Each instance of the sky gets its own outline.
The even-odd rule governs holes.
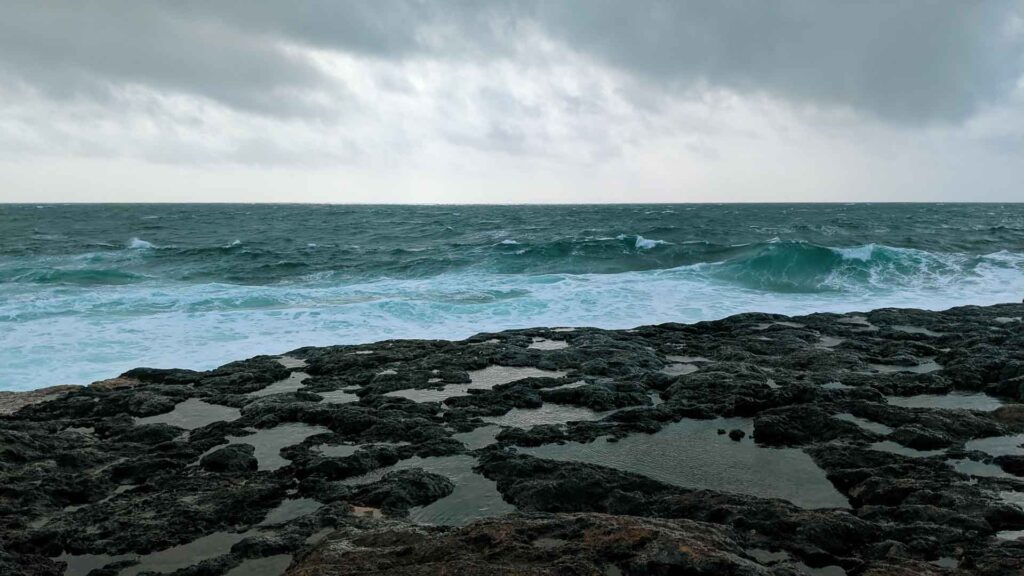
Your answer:
[[[1024,201],[1024,0],[706,1],[517,0],[499,1],[180,0],[168,3],[131,0],[6,0],[0,7],[0,202],[231,202],[482,203],[828,201]]]

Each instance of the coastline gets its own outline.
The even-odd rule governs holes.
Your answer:
[[[9,488],[0,497],[0,568],[31,574],[133,574],[144,569],[218,575],[242,569],[277,574],[361,574],[387,564],[394,574],[418,574],[426,566],[471,574],[502,573],[554,574],[552,566],[575,565],[585,573],[636,574],[670,570],[715,574],[1016,574],[1024,564],[1024,452],[1024,304],[960,307],[939,312],[905,309],[792,317],[754,312],[696,324],[666,324],[622,330],[534,328],[476,335],[464,341],[392,340],[362,345],[300,348],[280,357],[260,356],[204,372],[140,368],[89,386],[63,387],[0,395],[0,409],[22,404],[13,414],[0,413],[0,481]]]

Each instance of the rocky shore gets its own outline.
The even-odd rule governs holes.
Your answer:
[[[800,575],[1024,574],[1024,304],[933,311],[886,309],[847,315],[819,314],[797,317],[751,313],[694,325],[670,324],[622,330],[540,328],[481,334],[461,342],[396,340],[356,346],[302,348],[278,357],[258,356],[205,372],[141,368],[93,385],[0,396],[0,574],[123,576],[158,573],[185,576],[407,574],[639,575],[643,574]]]

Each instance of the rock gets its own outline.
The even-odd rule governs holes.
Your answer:
[[[200,465],[203,469],[213,472],[235,474],[252,471],[258,469],[258,462],[254,455],[255,448],[248,444],[231,444],[225,447],[218,449],[203,457],[200,461]]]
[[[734,441],[739,441],[747,435],[743,430],[738,429],[734,429],[729,432],[729,438]]]
[[[582,328],[556,333],[544,327],[479,335],[462,342],[409,340],[301,349],[290,353],[308,364],[287,369],[275,357],[259,356],[206,371],[138,369],[90,386],[0,396],[0,403],[20,402],[20,409],[0,417],[0,573],[59,575],[61,553],[103,555],[113,559],[96,574],[115,574],[135,557],[192,543],[230,542],[213,558],[181,570],[181,574],[218,576],[246,561],[279,554],[295,557],[299,573],[385,573],[632,574],[708,573],[798,575],[812,566],[870,575],[948,573],[999,576],[1021,573],[1023,544],[995,536],[1024,529],[1024,510],[1009,501],[1024,491],[1024,479],[962,475],[947,459],[992,462],[1019,476],[1022,456],[1006,455],[993,459],[964,447],[969,440],[1024,433],[1024,411],[1013,403],[992,411],[902,407],[886,397],[958,392],[1018,399],[1024,373],[1024,333],[997,318],[1024,316],[1024,305],[964,306],[941,312],[892,309],[846,315],[814,314],[797,318],[748,313],[713,322],[644,326],[625,331]],[[729,480],[700,491],[605,466],[534,458],[517,452],[517,447],[571,442],[581,450],[599,449],[609,442],[631,442],[685,418],[725,419],[700,437],[724,450],[756,451],[758,466],[741,474],[772,474],[775,454],[811,458],[850,507],[804,509],[788,501],[747,495]],[[427,526],[400,519],[407,511],[432,504],[462,520],[514,507],[523,514],[491,518],[463,527]],[[492,429],[485,420],[519,408],[556,422]],[[299,391],[252,396],[297,370],[310,374]],[[611,411],[596,420],[556,421],[565,405]],[[463,395],[416,403],[394,392],[441,389]],[[893,454],[874,444],[882,439],[923,450],[945,449],[935,456]],[[913,368],[928,359],[941,367],[933,372],[877,371],[876,364]],[[528,348],[535,338],[567,340],[569,347],[544,352]],[[756,444],[722,445],[717,433],[741,439],[751,425]],[[286,462],[275,470],[257,470],[265,449]],[[697,371],[668,375],[663,366],[690,363]],[[902,333],[897,325],[924,327],[942,336]],[[329,391],[354,393],[353,402],[332,404]],[[138,424],[140,417],[165,417],[191,430],[164,423]],[[932,564],[937,558],[956,558],[956,571]],[[959,396],[953,408],[990,399]],[[264,442],[255,449],[233,438]]]
[[[425,505],[450,494],[454,488],[454,484],[446,477],[417,469],[389,472],[379,481],[354,491],[352,500],[360,504],[399,513],[406,512],[410,507]]]
[[[918,450],[934,450],[948,447],[954,444],[954,439],[949,435],[939,431],[929,429],[916,424],[912,424],[902,426],[898,428],[889,435],[890,439],[903,445]]]
[[[776,446],[786,445],[797,446],[815,442],[829,441],[838,439],[859,440],[869,440],[878,436],[853,423],[835,418],[823,408],[809,404],[801,404],[793,406],[766,410],[754,419],[754,438],[758,443]]]
[[[991,413],[992,417],[1000,422],[1020,428],[1024,426],[1024,404],[1008,404],[997,408]]]
[[[512,517],[486,520],[461,528],[438,528],[430,529],[394,526],[363,534],[345,531],[334,534],[288,571],[288,576],[337,576],[376,573],[383,567],[394,576],[448,573],[470,576],[510,575],[617,574],[668,574],[753,576],[773,574],[771,570],[743,557],[743,551],[729,531],[710,524],[683,520],[671,521],[591,514],[572,514],[538,518]]]
[[[1024,477],[1024,455],[1002,455],[995,457],[993,461],[1005,471],[1015,475]]]
[[[80,386],[64,385],[60,385],[38,389],[26,392],[14,392],[0,391],[0,416],[14,413],[22,408],[30,405],[57,399],[67,393],[78,389]]]

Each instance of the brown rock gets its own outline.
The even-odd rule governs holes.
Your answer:
[[[23,392],[0,392],[0,415],[5,415],[12,414],[24,407],[29,405],[56,399],[73,390],[80,388],[80,386],[72,385],[57,385],[49,387]]]

